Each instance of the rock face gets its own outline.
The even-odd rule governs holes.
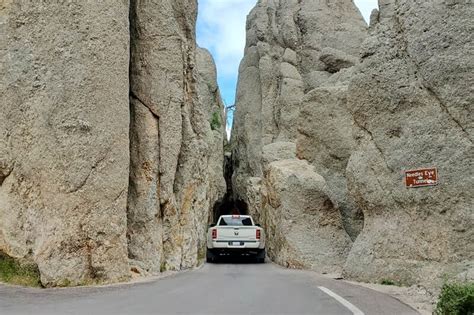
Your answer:
[[[178,270],[195,266],[204,258],[205,234],[210,210],[215,202],[225,194],[225,182],[223,176],[223,146],[224,128],[223,107],[216,81],[216,71],[212,58],[207,51],[197,49],[195,43],[196,1],[162,1],[158,3],[131,2],[131,115],[131,165],[128,210],[128,250],[132,265],[141,272],[153,274],[165,270]]]
[[[380,11],[373,12],[369,37],[365,37],[365,26],[351,1],[260,1],[248,17],[246,55],[241,63],[233,137],[234,185],[236,198],[246,201],[250,210],[265,226],[269,235],[268,245],[269,257],[282,265],[314,269],[327,272],[340,271],[343,264],[346,277],[367,281],[379,281],[385,278],[407,284],[422,283],[429,287],[438,286],[445,275],[472,281],[474,263],[473,158],[473,60],[469,51],[474,32],[472,18],[474,7],[470,1],[403,1],[380,1]],[[404,170],[437,166],[441,184],[428,188],[406,189],[403,180]],[[325,215],[332,224],[320,224]],[[353,246],[345,232],[354,240]]]
[[[225,130],[222,104],[216,82],[216,69],[208,52],[196,48],[195,37],[196,1],[156,1],[152,2],[134,1],[61,4],[6,1],[1,4],[0,26],[7,42],[1,49],[0,172],[0,251],[15,258],[37,263],[44,286],[71,285],[92,282],[116,282],[130,277],[130,270],[144,275],[157,273],[165,269],[178,270],[195,266],[204,259],[205,233],[213,203],[225,194],[225,182],[223,176],[223,141]]]
[[[346,168],[350,157],[355,148],[356,143],[352,136],[352,130],[353,120],[348,109],[347,93],[350,79],[355,69],[349,69],[333,75],[316,88],[307,93],[303,99],[301,112],[298,119],[299,132],[297,143],[297,154],[298,158],[307,160],[315,166],[315,171],[325,178],[330,188],[329,193],[332,199],[337,201],[342,217],[345,229],[352,239],[356,238],[363,226],[363,215],[348,193],[346,175]]]
[[[351,156],[347,171],[350,192],[364,213],[365,220],[364,229],[355,242],[345,267],[346,276],[363,280],[393,279],[409,284],[417,282],[440,284],[442,277],[459,274],[472,274],[474,263],[474,220],[473,201],[474,191],[473,144],[474,62],[472,55],[474,5],[469,1],[402,1],[385,1],[373,16],[371,35],[363,50],[365,58],[360,70],[353,79],[348,92],[348,100],[355,123],[356,150]],[[403,180],[403,170],[437,166],[441,182],[437,187],[406,189]]]
[[[129,59],[128,2],[114,0],[106,2],[76,2],[65,5],[59,2],[45,2],[5,1],[0,6],[0,24],[2,36],[0,86],[1,107],[0,112],[0,250],[11,256],[31,260],[38,265],[44,285],[78,284],[88,280],[117,281],[128,276],[128,267],[126,234],[127,218],[126,213],[129,161],[129,133],[128,64]]]
[[[351,137],[352,117],[346,106],[346,95],[352,68],[358,61],[359,51],[367,32],[367,27],[356,7],[351,1],[259,1],[248,17],[245,56],[240,65],[236,107],[232,137],[234,169],[233,182],[235,198],[248,202],[249,212],[261,220],[272,235],[279,235],[273,241],[269,235],[269,255],[278,263],[323,270],[325,265],[332,271],[340,271],[351,244],[346,233],[355,238],[361,228],[361,215],[355,204],[348,196],[346,180],[344,175],[346,166],[356,142]],[[317,223],[325,213],[330,213],[331,224],[326,225]],[[331,238],[321,239],[323,233],[330,231]],[[294,180],[301,186],[301,191],[292,187]],[[298,159],[307,159],[314,166],[310,166]],[[316,201],[308,197],[313,194],[319,196]],[[296,218],[292,223],[285,222],[290,217]],[[277,164],[284,160],[288,167]],[[283,214],[285,219],[275,220]],[[287,234],[297,226],[301,228]]]
[[[225,128],[226,120],[224,108],[224,104],[221,98],[219,88],[217,82],[217,70],[211,54],[206,49],[198,48],[196,54],[198,73],[198,93],[201,109],[204,112],[206,121],[210,126],[210,132],[207,128],[206,135],[206,141],[208,148],[205,154],[206,159],[199,163],[206,163],[207,171],[202,172],[202,187],[206,187],[206,202],[202,205],[195,205],[205,211],[197,219],[195,223],[200,229],[199,240],[200,250],[205,250],[204,246],[207,240],[207,233],[208,225],[202,223],[212,222],[215,214],[211,210],[218,201],[222,201],[228,189],[224,175],[225,158],[224,145],[227,140]],[[205,221],[205,215],[209,216],[209,221]],[[204,252],[201,252],[199,257],[203,258]]]
[[[313,167],[305,161],[292,159],[275,161],[269,164],[263,181],[265,185],[264,190],[269,204],[263,208],[260,220],[265,225],[267,236],[267,246],[270,250],[269,257],[274,261],[282,265],[292,268],[305,268],[318,270],[323,273],[340,273],[346,257],[352,243],[349,237],[343,230],[341,215],[337,206],[330,198],[328,186],[324,178],[315,172]]]

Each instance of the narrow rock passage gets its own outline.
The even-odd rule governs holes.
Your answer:
[[[232,178],[234,171],[232,160],[232,156],[230,152],[224,152],[224,164],[223,169],[224,173],[224,177],[226,184],[226,192],[224,196],[221,200],[216,201],[212,210],[211,221],[213,221],[209,223],[216,223],[220,216],[223,215],[236,214],[245,215],[249,214],[249,205],[244,201],[235,197],[233,184],[232,183]]]
[[[214,207],[213,222],[214,223],[216,223],[220,216],[223,215],[235,214],[246,215],[248,214],[248,206],[244,201],[238,200],[234,200],[233,201],[231,197],[226,196],[223,201],[219,202],[216,203]]]
[[[324,287],[339,295],[358,308],[365,314],[396,314],[407,315],[418,313],[393,298],[368,289],[348,284],[344,282],[320,277],[311,272],[284,269],[272,264],[226,264],[207,264],[199,270],[183,273],[154,282],[110,287],[40,290],[0,286],[0,313],[5,315],[16,314],[181,314],[302,314],[341,315],[353,313],[340,303],[322,291],[319,287]]]

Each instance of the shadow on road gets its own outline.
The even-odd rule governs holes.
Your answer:
[[[216,261],[211,264],[261,264],[256,261],[255,257],[239,255],[222,255],[224,256],[219,256]]]

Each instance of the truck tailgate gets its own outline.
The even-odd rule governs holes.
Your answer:
[[[252,226],[220,226],[216,229],[218,230],[217,235],[217,240],[232,241],[232,240],[245,241],[256,241],[256,230],[259,228]]]

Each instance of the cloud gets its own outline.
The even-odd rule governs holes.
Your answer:
[[[246,19],[247,15],[256,4],[257,0],[199,0],[199,13],[197,27],[197,41],[199,46],[206,48],[210,51],[214,58],[216,63],[218,74],[218,81],[220,86],[221,92],[226,104],[230,105],[234,103],[237,78],[239,65],[244,53],[246,34]]]
[[[246,17],[249,12],[256,4],[256,0],[199,0],[199,7],[198,34],[198,44],[209,49],[214,53],[218,66],[218,70],[221,75],[234,75],[242,57],[245,45],[245,31]]]

